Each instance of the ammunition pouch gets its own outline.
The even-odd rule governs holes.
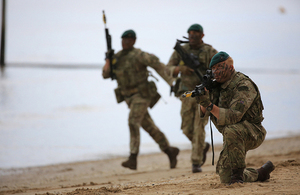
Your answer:
[[[122,103],[120,102],[124,101],[124,96],[123,96],[120,88],[119,87],[114,90],[115,92],[115,94],[117,102],[118,103]]]
[[[161,97],[161,95],[157,92],[156,91],[155,96],[152,97],[151,100],[149,107],[152,108],[158,101]]]
[[[138,85],[139,92],[141,96],[141,97],[146,98],[151,100],[150,105],[149,105],[151,109],[156,103],[157,103],[161,96],[160,95],[157,91],[157,86],[156,88],[155,82],[151,81],[149,82],[144,82]]]

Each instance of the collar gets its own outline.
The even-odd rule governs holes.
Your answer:
[[[229,84],[230,84],[237,73],[236,70],[232,75],[230,79],[221,85],[222,90],[223,89],[227,88]]]

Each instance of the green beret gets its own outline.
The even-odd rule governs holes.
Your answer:
[[[122,34],[121,38],[136,38],[136,33],[132,30],[128,30],[126,31]]]
[[[222,52],[219,52],[213,56],[210,63],[209,68],[211,68],[216,64],[220,62],[222,62],[228,59],[229,57],[229,56],[226,52],[220,51]]]
[[[198,31],[203,33],[203,29],[201,25],[198,24],[194,24],[190,26],[187,32],[189,33],[189,31]]]

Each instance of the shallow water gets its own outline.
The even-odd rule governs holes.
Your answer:
[[[129,132],[127,124],[128,109],[125,103],[117,104],[113,92],[116,85],[115,81],[103,80],[101,74],[101,69],[51,69],[29,68],[7,68],[1,78],[0,87],[0,168],[33,166],[76,161],[101,159],[119,156],[127,156],[129,152]],[[267,139],[278,137],[291,136],[299,133],[300,127],[299,123],[300,117],[298,113],[299,105],[300,87],[295,87],[300,81],[300,74],[265,74],[249,73],[248,75],[256,82],[260,89],[265,108],[264,115],[265,119],[263,123],[268,132]],[[157,85],[159,91],[163,97],[154,108],[149,111],[155,122],[166,135],[172,145],[185,149],[190,148],[190,143],[180,130],[180,101],[173,96],[169,96],[169,87],[161,78]],[[141,154],[160,151],[157,145],[148,134],[141,130]],[[222,143],[222,137],[214,127],[214,143]],[[208,124],[206,128],[207,136],[206,140],[210,143],[210,133]]]

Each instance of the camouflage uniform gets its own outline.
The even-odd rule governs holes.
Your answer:
[[[148,77],[149,73],[146,66],[149,66],[156,70],[159,75],[169,83],[171,83],[172,78],[166,76],[165,71],[165,65],[161,63],[157,57],[151,54],[144,52],[139,49],[134,48],[128,51],[120,50],[114,57],[115,72],[118,87],[115,91],[118,103],[119,103],[125,100],[130,110],[128,122],[130,131],[130,154],[139,154],[140,136],[139,130],[140,126],[157,142],[162,151],[169,147],[169,143],[166,137],[153,122],[148,112],[148,107],[153,107],[155,103],[159,100],[160,96],[157,92],[154,82],[148,82]],[[103,71],[103,78],[110,78],[110,68],[106,71]]]
[[[205,145],[205,126],[208,120],[208,117],[202,118],[199,117],[199,106],[194,98],[179,98],[182,102],[181,111],[181,115],[182,119],[181,128],[183,132],[192,143],[192,151],[191,160],[193,164],[202,164],[203,152]],[[212,46],[204,43],[202,43],[199,49],[195,50],[191,49],[189,43],[182,46],[188,53],[192,53],[199,58],[200,64],[199,71],[204,75],[209,66],[210,60],[217,52]],[[201,84],[201,82],[197,75],[194,73],[191,75],[187,75],[181,74],[181,75],[176,84],[175,94],[177,97],[181,96],[184,92],[194,90],[195,86]],[[169,75],[173,75],[174,69],[179,65],[184,65],[180,55],[175,51],[174,51],[167,65]]]
[[[246,168],[245,159],[247,151],[257,148],[265,140],[266,131],[261,124],[263,120],[262,109],[263,111],[263,106],[258,88],[252,80],[245,75],[239,72],[234,72],[230,80],[222,84],[218,90],[214,90],[211,95],[213,99],[212,102],[220,108],[219,117],[218,121],[212,114],[211,117],[213,122],[218,130],[223,136],[223,148],[220,154],[216,169],[222,183],[229,183],[231,179],[231,169],[244,169],[243,176],[243,182],[255,182],[258,178],[258,172],[252,168]]]

